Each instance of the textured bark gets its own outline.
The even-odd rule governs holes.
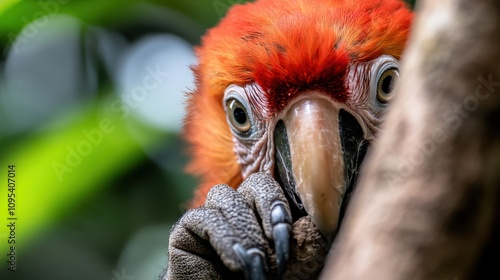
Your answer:
[[[339,280],[352,279],[405,279],[445,280],[480,279],[500,279],[498,263],[500,252],[500,142],[500,1],[492,0],[421,1],[409,46],[403,58],[402,78],[398,86],[399,95],[389,112],[385,124],[385,129],[365,163],[362,177],[338,238],[322,274],[323,278]]]

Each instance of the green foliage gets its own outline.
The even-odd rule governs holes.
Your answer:
[[[195,180],[183,173],[186,157],[184,145],[175,131],[159,131],[130,116],[124,119],[110,110],[111,102],[117,98],[109,82],[104,82],[93,100],[65,110],[38,127],[21,133],[0,135],[0,181],[7,182],[7,166],[13,164],[16,170],[16,205],[14,215],[18,218],[16,232],[16,248],[18,267],[16,274],[9,273],[5,267],[10,245],[7,241],[10,231],[4,224],[8,217],[6,184],[0,186],[0,220],[3,225],[0,229],[0,279],[67,279],[70,274],[72,279],[111,279],[124,269],[133,276],[159,274],[166,261],[165,256],[168,230],[184,211],[184,203],[190,199]],[[125,1],[117,0],[95,1],[71,1],[55,0],[23,1],[9,0],[0,2],[0,101],[3,93],[2,75],[8,51],[16,37],[26,25],[32,23],[40,30],[47,27],[44,18],[50,20],[57,15],[68,14],[78,19],[86,26],[99,26],[106,29],[125,30],[136,22],[137,4],[149,4],[161,7],[173,17],[157,23],[182,35],[190,35],[192,43],[202,34],[204,29],[218,20],[210,2],[204,1],[199,5],[184,4],[179,1]],[[167,154],[166,164],[162,168],[152,161],[150,155],[161,152]],[[140,242],[148,245],[151,250],[146,250],[137,245],[133,246],[128,242]],[[140,263],[130,256],[141,257],[146,262]],[[74,262],[86,265],[75,267]],[[137,233],[142,237],[134,238]],[[0,118],[4,120],[0,109]]]

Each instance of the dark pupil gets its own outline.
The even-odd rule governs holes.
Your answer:
[[[392,76],[388,76],[383,79],[381,88],[383,92],[387,94],[391,93],[394,87],[393,82],[392,84],[393,78]]]
[[[240,124],[245,124],[247,120],[247,117],[245,111],[241,108],[235,108],[233,114],[235,120]]]

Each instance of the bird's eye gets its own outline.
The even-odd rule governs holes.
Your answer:
[[[399,78],[399,71],[395,68],[391,68],[384,71],[380,77],[378,82],[377,89],[377,100],[382,103],[386,103],[390,102],[393,98],[395,94],[394,88]]]
[[[226,102],[228,118],[235,130],[241,133],[245,133],[249,131],[251,127],[251,123],[246,109],[241,102],[233,98],[231,98]]]

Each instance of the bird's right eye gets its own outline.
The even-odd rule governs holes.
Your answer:
[[[235,130],[241,133],[245,133],[249,131],[251,127],[251,123],[246,109],[242,103],[236,99],[230,98],[226,103],[228,118],[231,124]]]

